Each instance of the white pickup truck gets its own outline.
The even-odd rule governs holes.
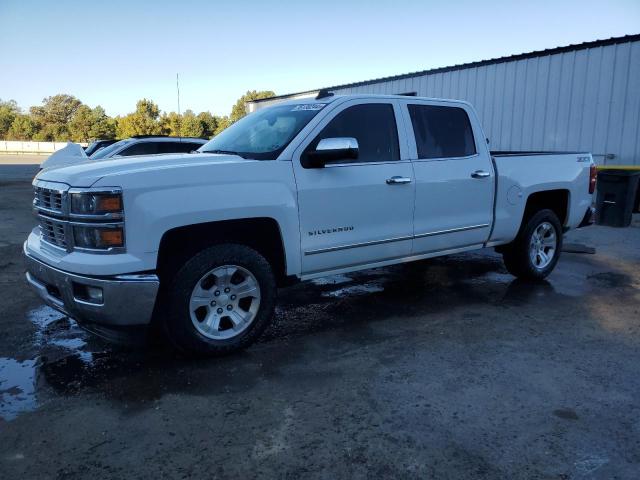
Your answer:
[[[249,345],[264,331],[273,314],[278,286],[301,280],[490,247],[502,253],[508,270],[516,276],[538,280],[550,274],[559,258],[564,231],[591,223],[595,168],[589,153],[492,153],[472,105],[459,101],[397,96],[334,96],[322,92],[317,98],[279,104],[248,115],[205,144],[199,154],[134,157],[85,163],[42,172],[34,179],[34,208],[40,222],[24,244],[28,281],[48,304],[76,319],[85,328],[112,339],[157,325],[180,350],[203,355],[227,353]]]

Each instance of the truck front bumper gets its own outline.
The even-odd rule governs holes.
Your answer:
[[[159,278],[153,274],[120,275],[109,277],[93,277],[83,276],[59,270],[36,259],[28,254],[25,247],[24,254],[27,280],[46,304],[78,321],[79,325],[90,324],[112,328],[149,325],[152,317],[159,285]]]

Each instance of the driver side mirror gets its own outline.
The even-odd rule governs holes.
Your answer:
[[[356,139],[352,137],[337,137],[333,138],[327,138],[320,140],[315,150],[307,152],[303,155],[302,162],[303,167],[308,168],[323,168],[328,164],[348,160],[354,160],[358,158],[358,151],[359,147]]]

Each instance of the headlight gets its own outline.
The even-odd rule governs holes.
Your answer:
[[[73,188],[69,190],[68,204],[73,248],[95,251],[101,251],[105,253],[119,253],[124,251],[125,243],[123,198],[121,189],[117,187],[105,187],[107,188],[85,190]]]
[[[123,210],[122,194],[119,192],[85,192],[83,193],[71,193],[71,206],[70,213],[73,215],[86,215],[114,217],[122,216]]]
[[[120,248],[124,247],[124,231],[122,225],[101,225],[97,226],[87,225],[80,226],[75,224],[73,227],[74,243],[75,247],[80,248],[96,250],[108,250],[112,248]]]

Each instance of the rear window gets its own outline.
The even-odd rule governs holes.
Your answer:
[[[118,153],[118,156],[150,155],[158,153],[158,142],[148,141],[140,142],[129,147]]]
[[[188,153],[197,150],[203,144],[191,142],[181,142],[177,141],[175,142],[162,142],[158,144],[158,153]]]
[[[457,107],[450,107],[410,104],[408,107],[413,127],[416,142],[418,158],[423,159],[462,157],[473,155],[476,153],[475,143],[471,126],[468,116],[464,109]]]

